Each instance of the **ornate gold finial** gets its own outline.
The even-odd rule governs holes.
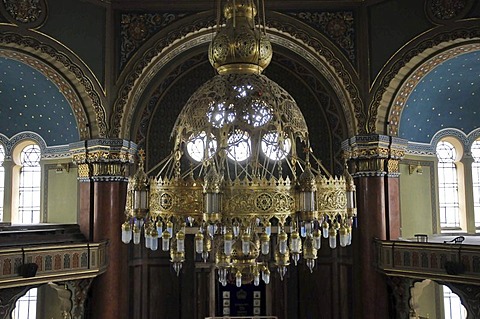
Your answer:
[[[241,73],[242,74],[260,74],[269,64],[271,60],[273,52],[270,42],[266,35],[255,22],[255,18],[257,14],[257,10],[252,0],[228,0],[224,8],[224,15],[226,19],[226,27],[222,28],[216,35],[210,45],[209,52],[209,59],[211,64],[221,74]]]

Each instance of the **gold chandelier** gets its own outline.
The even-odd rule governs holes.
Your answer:
[[[218,29],[209,47],[209,60],[219,73],[199,88],[189,99],[178,118],[173,130],[174,146],[172,153],[151,170],[160,169],[155,177],[149,178],[144,170],[144,155],[141,150],[138,171],[129,180],[126,210],[127,219],[122,226],[122,242],[140,244],[143,229],[146,247],[153,250],[169,251],[177,276],[185,259],[185,242],[187,234],[194,234],[195,252],[201,255],[204,261],[214,261],[220,283],[235,282],[237,286],[250,282],[258,285],[261,277],[267,284],[270,279],[270,269],[276,268],[282,280],[292,259],[296,265],[302,255],[309,270],[313,270],[323,237],[328,238],[329,246],[335,249],[338,240],[343,247],[351,243],[352,220],[356,214],[355,201],[355,186],[346,166],[342,177],[332,177],[314,155],[309,144],[307,127],[302,113],[289,93],[261,73],[272,60],[272,48],[266,32],[264,15],[257,15],[257,9],[252,0],[227,0],[223,10],[227,25]]]

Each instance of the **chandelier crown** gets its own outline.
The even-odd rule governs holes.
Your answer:
[[[224,16],[226,20],[226,27],[218,31],[210,45],[209,52],[209,59],[211,64],[220,74],[241,73],[251,73],[260,74],[269,64],[271,60],[273,52],[271,44],[264,30],[260,29],[259,19],[256,19],[257,15],[257,10],[252,0],[228,0],[224,8]]]

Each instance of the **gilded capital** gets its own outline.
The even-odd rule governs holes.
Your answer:
[[[127,167],[134,162],[134,156],[136,149],[136,144],[131,142],[119,139],[94,139],[70,144],[70,149],[73,161],[78,167],[78,179],[81,181],[126,181]]]

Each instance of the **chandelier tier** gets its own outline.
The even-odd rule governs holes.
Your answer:
[[[294,99],[284,89],[261,73],[268,65],[272,57],[272,48],[265,30],[265,20],[257,15],[257,9],[252,0],[228,0],[224,7],[225,26],[218,29],[209,47],[209,60],[219,74],[201,86],[188,100],[177,120],[172,133],[174,144],[172,153],[151,170],[158,170],[157,176],[149,178],[144,170],[142,150],[137,172],[129,180],[125,222],[122,226],[122,242],[140,244],[143,229],[146,247],[153,250],[161,249],[169,252],[174,269],[179,273],[185,258],[185,242],[187,234],[195,233],[194,238],[195,253],[200,254],[205,262],[214,261],[220,283],[235,282],[237,286],[250,282],[258,285],[261,277],[267,284],[270,279],[270,268],[277,268],[282,280],[292,259],[295,264],[303,257],[308,268],[313,271],[323,237],[328,238],[329,246],[335,249],[338,240],[342,247],[350,245],[352,221],[356,214],[355,201],[355,186],[346,166],[342,177],[332,177],[310,149],[306,122]]]

